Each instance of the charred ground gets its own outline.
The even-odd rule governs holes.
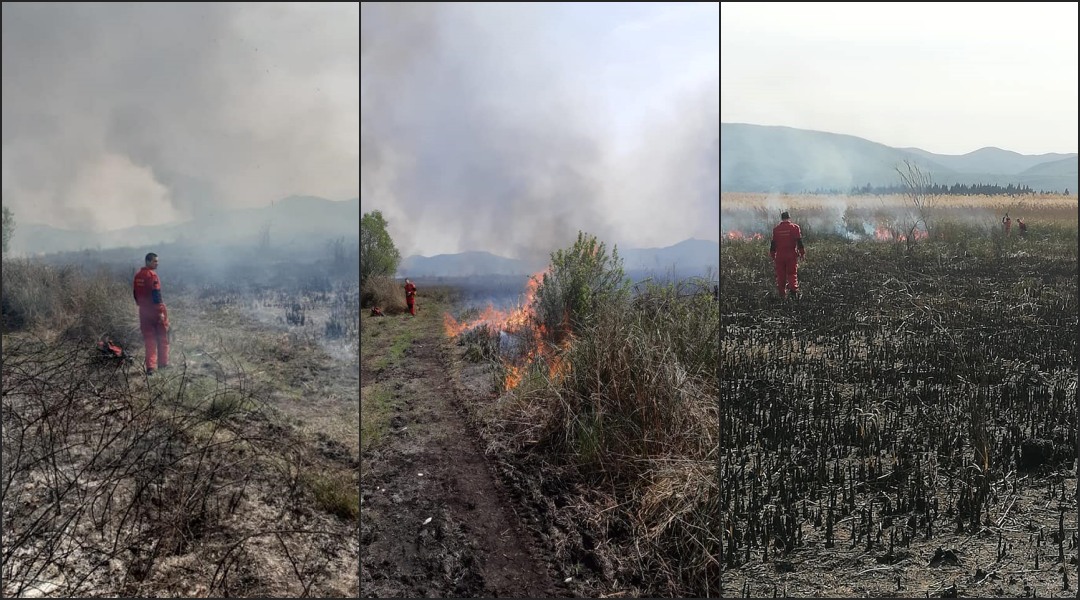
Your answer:
[[[1075,209],[1070,223],[1048,222],[1029,212],[1039,231],[1024,238],[983,227],[943,224],[916,246],[815,235],[800,273],[802,300],[776,300],[766,241],[725,241],[722,253],[723,395],[721,453],[724,594],[745,596],[1016,597],[1075,596],[1077,582],[1076,377],[1077,277]]]
[[[298,596],[354,596],[359,593],[358,493],[358,290],[326,263],[283,263],[279,275],[323,274],[320,278],[281,280],[281,288],[238,273],[227,284],[216,278],[171,279],[167,262],[160,270],[172,323],[172,366],[147,379],[141,366],[142,351],[130,297],[129,268],[89,254],[77,263],[4,259],[3,419],[4,594],[33,596],[134,595],[275,597]],[[132,363],[114,362],[95,356],[94,339],[107,332],[135,355]],[[166,255],[176,265],[183,255]],[[288,317],[302,313],[302,323]]]

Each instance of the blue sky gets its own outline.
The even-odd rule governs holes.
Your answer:
[[[404,254],[431,254],[475,250],[524,257],[555,250],[583,229],[612,242],[637,246],[672,244],[690,237],[716,237],[719,227],[715,196],[709,196],[719,169],[707,161],[719,135],[719,3],[449,4],[407,5],[364,2],[361,9],[361,200],[364,210],[382,209]]]
[[[721,121],[777,125],[850,134],[895,147],[916,147],[941,154],[964,154],[989,145],[1025,154],[1077,152],[1078,111],[1077,3],[774,3],[728,2],[721,5]]]

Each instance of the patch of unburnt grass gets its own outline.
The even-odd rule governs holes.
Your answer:
[[[719,306],[707,280],[665,285],[647,285],[633,293],[624,279],[617,253],[609,253],[593,238],[582,235],[574,246],[552,255],[552,265],[538,288],[528,330],[518,333],[529,342],[521,353],[534,361],[510,366],[499,360],[493,366],[501,396],[476,410],[489,453],[503,454],[510,483],[546,524],[546,540],[564,563],[559,567],[565,576],[590,578],[612,588],[675,596],[708,596],[718,594],[720,573],[719,494],[716,466],[719,441]],[[563,481],[559,489],[549,489],[537,481]]]

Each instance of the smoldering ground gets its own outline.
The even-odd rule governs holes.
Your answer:
[[[572,242],[579,229],[610,242],[641,246],[671,244],[690,237],[716,239],[719,171],[718,85],[707,79],[670,94],[665,105],[650,112],[630,147],[615,148],[617,125],[603,96],[612,92],[598,83],[606,67],[596,57],[604,52],[606,38],[572,38],[555,34],[562,9],[535,5],[422,5],[379,3],[361,6],[361,200],[364,210],[381,209],[388,220],[390,233],[405,255],[484,250],[513,258],[536,259]]]
[[[727,239],[760,236],[768,237],[783,211],[788,211],[792,220],[800,225],[805,235],[840,236],[852,241],[867,239],[893,239],[898,232],[913,227],[924,233],[927,226],[946,221],[967,226],[974,226],[988,231],[998,226],[1006,208],[998,209],[981,206],[956,205],[945,199],[937,199],[932,202],[924,217],[907,197],[895,196],[870,197],[866,196],[834,196],[792,197],[775,194],[748,194],[720,203],[721,236]]]

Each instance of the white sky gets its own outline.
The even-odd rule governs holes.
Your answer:
[[[916,147],[940,154],[964,154],[989,145],[1025,154],[1077,153],[1078,110],[1078,52],[1077,3],[783,3],[721,2],[721,121],[793,127],[853,135],[894,147]]]
[[[223,209],[262,206],[296,193],[346,201],[359,195],[359,4],[351,3],[4,3],[2,8],[3,204],[13,210],[17,223],[42,223],[68,229],[108,230],[173,222]]]
[[[522,258],[560,248],[581,229],[622,246],[664,246],[690,238],[717,239],[720,220],[712,187],[718,188],[719,90],[719,3],[363,3],[361,9],[361,202],[364,211],[381,209],[402,255],[482,250]]]

